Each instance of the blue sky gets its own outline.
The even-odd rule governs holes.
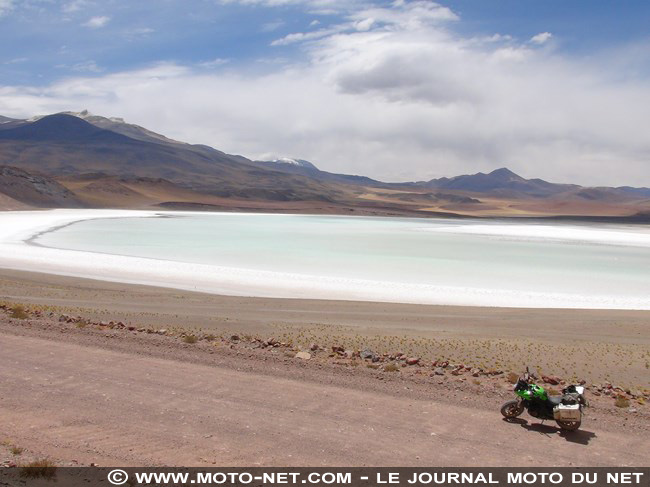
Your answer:
[[[463,28],[466,33],[481,31],[485,33],[498,32],[525,38],[539,32],[549,31],[561,40],[560,48],[575,54],[587,55],[597,49],[609,48],[615,44],[636,42],[650,39],[650,3],[642,0],[621,1],[607,0],[575,0],[571,1],[551,0],[546,1],[518,0],[485,1],[475,0],[457,0],[446,4],[459,13],[463,20]]]
[[[197,0],[179,1],[95,2],[89,1],[64,2],[14,1],[0,20],[0,44],[2,81],[14,84],[42,84],[83,71],[94,73],[105,73],[137,68],[161,61],[193,65],[220,60],[235,64],[249,64],[284,57],[301,55],[295,48],[272,47],[270,42],[288,33],[309,28],[309,23],[320,19],[324,26],[338,16],[313,13],[299,5],[290,5],[275,7]]]
[[[180,139],[254,157],[287,156],[309,158],[325,169],[365,174],[386,179],[419,179],[485,170],[506,165],[526,176],[597,184],[623,184],[635,179],[650,185],[650,148],[637,127],[649,113],[642,103],[649,98],[648,68],[650,64],[650,2],[482,0],[377,2],[329,0],[137,0],[0,0],[0,114],[22,117],[59,110],[90,110],[106,116],[119,116]],[[611,166],[623,163],[630,176]]]
[[[293,32],[315,30],[340,21],[349,8],[322,6],[310,7],[308,2],[248,2],[220,2],[215,0],[159,1],[94,1],[0,0],[0,9],[5,13],[0,19],[0,80],[12,84],[41,84],[81,72],[111,72],[135,68],[162,61],[196,64],[222,59],[232,63],[252,63],[281,58],[298,59],[302,53],[293,46],[271,46],[272,41]],[[650,1],[592,1],[456,0],[442,3],[463,19],[451,27],[464,35],[491,35],[497,33],[525,40],[541,32],[550,32],[557,41],[557,48],[577,56],[589,56],[594,50],[607,49],[620,44],[650,41]],[[390,2],[375,2],[379,5],[390,5]]]

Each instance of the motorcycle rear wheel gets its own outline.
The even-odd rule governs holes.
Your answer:
[[[578,430],[581,424],[581,421],[570,421],[556,420],[557,424],[559,425],[561,429],[568,431],[573,431]]]
[[[502,415],[506,418],[510,419],[515,418],[522,414],[524,410],[524,405],[520,401],[516,400],[511,400],[503,404],[500,411]]]

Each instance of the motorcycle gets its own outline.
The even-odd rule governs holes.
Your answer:
[[[519,378],[514,388],[515,393],[519,398],[504,403],[501,408],[501,414],[507,419],[513,419],[522,414],[525,409],[532,417],[543,420],[555,420],[562,430],[574,431],[578,429],[582,423],[583,409],[589,406],[584,394],[584,387],[577,385],[570,385],[564,388],[561,396],[549,396],[543,387],[534,384],[527,367],[525,374]]]

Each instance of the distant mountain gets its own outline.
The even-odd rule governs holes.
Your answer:
[[[266,199],[277,201],[311,200],[322,201],[336,197],[338,190],[313,179],[303,177],[297,174],[288,175],[282,171],[261,165],[240,156],[233,156],[208,147],[170,142],[149,135],[136,138],[96,126],[80,117],[66,114],[54,114],[31,121],[22,121],[15,127],[0,130],[0,164],[10,164],[30,172],[59,177],[87,173],[102,173],[114,176],[163,178],[190,189],[227,197]]]
[[[585,187],[574,184],[563,184],[551,183],[541,179],[525,179],[507,168],[500,168],[486,174],[481,172],[471,175],[463,175],[450,178],[441,178],[428,181],[406,184],[414,187],[435,189],[456,190],[475,193],[500,195],[509,197],[546,198],[560,196],[567,198],[578,198],[588,200],[607,200],[631,198],[650,198],[650,188],[614,187]]]
[[[25,120],[17,119],[3,116],[0,116],[0,131],[17,127],[24,124],[29,123]]]
[[[82,119],[97,127],[115,132],[129,137],[138,140],[149,142],[172,144],[189,145],[185,143],[168,138],[163,135],[156,133],[138,125],[127,123],[121,118],[114,117],[110,118],[91,114],[86,110],[79,112],[62,112],[62,114],[74,116]]]
[[[578,188],[577,185],[550,183],[540,179],[526,179],[506,168],[500,168],[486,174],[481,172],[471,175],[464,175],[448,178],[435,179],[425,182],[414,183],[415,186],[437,189],[458,190],[480,193],[500,191],[508,191],[536,197],[544,197]]]
[[[635,187],[625,186],[614,188],[620,191],[624,192],[630,195],[638,196],[639,197],[650,198],[650,188],[642,187],[639,188]]]
[[[302,159],[285,158],[263,161],[255,161],[266,166],[271,166],[286,173],[301,174],[321,181],[336,182],[345,184],[375,186],[382,186],[385,184],[368,177],[363,176],[334,173],[323,171],[309,161]]]
[[[407,183],[386,183],[363,176],[326,172],[304,159],[283,157],[268,161],[254,161],[239,155],[228,154],[205,145],[181,143],[119,118],[109,118],[83,112],[67,112],[21,120],[0,116],[0,166],[5,166],[0,183],[0,208],[14,208],[18,204],[40,207],[72,206],[109,207],[147,207],[289,211],[381,215],[476,215],[480,216],[569,215],[622,216],[647,213],[650,209],[650,189],[627,187],[611,188],[603,187],[593,188],[570,184],[557,184],[538,179],[526,179],[506,168],[483,173]]]
[[[2,116],[0,114],[0,124],[10,123],[14,122],[18,122],[20,120]]]
[[[291,165],[289,166],[301,167],[315,170],[319,170],[315,165],[310,162],[303,159],[295,159],[289,158],[283,157],[285,158],[281,158],[268,161],[261,161],[265,163],[282,166]]]
[[[129,143],[131,139],[120,134],[99,128],[76,117],[61,114],[57,114],[41,118],[31,123],[23,123],[16,127],[0,131],[0,140],[8,140],[26,142],[41,142],[56,143],[61,142],[94,143],[99,142],[111,144]]]

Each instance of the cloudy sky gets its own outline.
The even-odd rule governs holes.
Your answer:
[[[419,180],[508,167],[524,176],[595,185],[650,185],[650,2],[645,0],[620,2],[583,0],[460,0],[437,3],[427,1],[295,0],[0,0],[0,114],[20,118],[72,109],[119,117],[180,140],[204,144],[252,158],[291,157],[307,158],[325,170],[366,175],[385,180]]]

